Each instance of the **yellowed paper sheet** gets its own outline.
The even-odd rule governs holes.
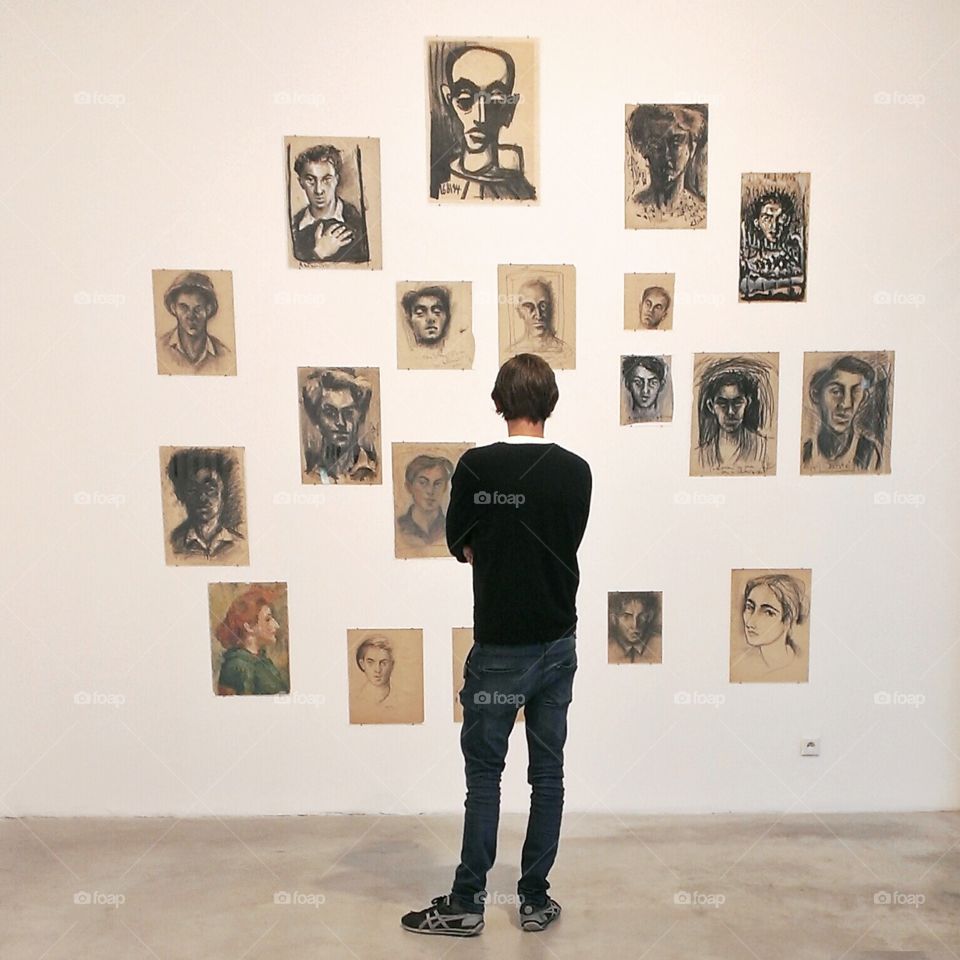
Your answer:
[[[575,267],[571,265],[527,265],[503,264],[498,266],[499,364],[521,353],[531,353],[542,357],[554,369],[574,369],[576,365],[576,296]]]
[[[351,724],[423,723],[423,636],[422,629],[405,629],[351,629],[347,631],[349,711]]]
[[[402,281],[397,283],[397,363],[399,369],[471,369],[473,365],[475,344],[472,328],[472,284],[466,281],[422,282]]]
[[[624,276],[624,329],[641,331],[652,330],[669,330],[673,328],[674,303],[675,299],[675,273],[631,273]]]
[[[608,664],[662,664],[662,593],[658,591],[622,591],[608,593]]]

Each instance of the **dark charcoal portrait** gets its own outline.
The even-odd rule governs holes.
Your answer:
[[[658,663],[662,663],[662,592],[609,592],[608,597],[608,664]]]
[[[456,281],[444,283],[418,283],[403,281],[397,283],[398,311],[397,355],[398,367],[402,369],[468,369],[472,367],[475,347],[472,329],[471,285],[469,281]]]
[[[292,264],[302,266],[349,265],[380,268],[379,233],[379,141],[370,139],[313,141],[300,137],[286,138],[286,151]]]
[[[621,380],[621,425],[648,422],[668,422],[672,420],[673,403],[669,356],[632,356],[621,356],[620,366]]]
[[[806,353],[804,365],[805,389],[801,449],[801,474],[844,474],[867,473],[884,474],[890,472],[890,443],[893,382],[893,352],[876,351],[856,354]]]
[[[536,199],[536,44],[533,40],[488,41],[430,40],[427,45],[430,124],[430,197],[443,200],[479,200],[531,201]]]
[[[740,261],[739,299],[743,302],[767,300],[802,301],[806,300],[807,248],[810,174],[806,173],[787,174],[743,174],[741,192]]]
[[[164,482],[163,504],[165,529],[167,533],[166,556],[169,565],[209,564],[214,565],[246,565],[249,561],[247,540],[242,532],[245,514],[242,448],[168,448],[161,448],[161,464]]]
[[[625,177],[626,181],[625,224],[626,228],[705,228],[707,223],[707,131],[708,109],[706,104],[642,104],[626,106],[626,136]]]
[[[691,476],[726,475],[773,475],[776,469],[776,405],[778,378],[778,354],[754,354],[745,356],[697,355],[695,365],[693,432],[691,455]]]
[[[381,482],[379,447],[380,414],[379,403],[379,370],[375,368],[299,368],[301,440],[301,477],[303,483],[342,484],[364,483],[377,484]]]

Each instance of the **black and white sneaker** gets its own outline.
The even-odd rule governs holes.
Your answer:
[[[542,931],[561,914],[561,907],[556,901],[548,897],[546,904],[540,905],[528,902],[522,904],[519,911],[521,927],[525,931]]]
[[[453,901],[449,895],[433,898],[431,906],[422,910],[409,912],[400,919],[404,929],[418,933],[456,936],[465,937],[478,935],[484,927],[484,918],[482,913],[465,911]]]

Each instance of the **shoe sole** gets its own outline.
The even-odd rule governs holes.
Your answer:
[[[408,932],[425,935],[440,935],[460,937],[466,937],[475,936],[482,932],[484,925],[482,922],[476,926],[469,929],[462,930],[450,929],[420,929],[408,927],[402,925],[404,930]]]

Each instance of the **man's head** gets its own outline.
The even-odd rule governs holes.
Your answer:
[[[640,323],[643,327],[653,329],[659,326],[668,314],[672,300],[666,289],[661,286],[649,286],[643,292],[640,303]]]
[[[636,106],[627,123],[628,137],[633,148],[644,158],[649,168],[651,180],[654,186],[665,186],[683,175],[689,163],[699,148],[706,131],[706,118],[699,108],[687,105],[675,105],[652,104]]]
[[[629,592],[619,592],[609,594],[609,624],[611,632],[623,642],[632,644],[641,643],[647,638],[656,620],[657,612],[655,596],[647,593]]]
[[[442,509],[449,482],[453,472],[453,465],[448,458],[423,455],[419,455],[411,460],[405,469],[405,487],[410,494],[417,508],[422,512],[429,515],[435,515]]]
[[[365,639],[358,647],[356,653],[356,660],[360,669],[365,675],[368,682],[376,687],[389,688],[391,675],[395,662],[391,642],[384,636],[373,636]]]
[[[334,146],[327,144],[320,144],[309,148],[298,155],[293,166],[300,185],[303,190],[312,214],[317,215],[333,206],[336,202],[338,188],[342,171],[342,159],[340,151]]]
[[[324,368],[310,374],[303,388],[302,397],[305,412],[318,429],[325,446],[334,449],[338,455],[356,446],[360,428],[368,411],[372,393],[371,385],[348,368]]]
[[[751,218],[754,230],[760,234],[766,243],[774,246],[780,244],[793,219],[795,208],[793,200],[789,194],[781,190],[775,190],[764,193],[755,200],[752,207]]]
[[[540,357],[529,353],[521,353],[505,362],[499,370],[491,396],[497,413],[507,420],[525,420],[535,423],[544,422],[553,412],[559,397],[559,393],[554,372],[547,362]]]
[[[233,467],[233,460],[221,451],[196,448],[189,448],[175,452],[167,465],[167,473],[177,498],[183,504],[192,525],[206,525],[219,519],[223,512],[226,491]]]
[[[727,371],[715,377],[708,386],[705,401],[706,409],[716,418],[720,431],[729,434],[736,434],[742,429],[751,398],[755,391],[748,377],[742,371]]]
[[[204,335],[209,321],[218,312],[218,302],[214,286],[209,276],[200,272],[185,272],[175,278],[164,294],[164,304],[169,313],[176,318],[180,332],[191,337]]]
[[[420,289],[408,291],[402,296],[401,303],[407,321],[418,344],[432,346],[442,342],[447,333],[451,314],[449,289],[442,286],[428,286]]]
[[[517,312],[523,322],[526,336],[536,338],[553,336],[555,329],[555,312],[553,292],[551,284],[543,279],[539,278],[523,282],[517,292]]]
[[[501,129],[512,122],[518,99],[514,94],[515,68],[514,60],[506,51],[480,46],[468,46],[454,49],[446,58],[444,82],[441,86],[442,94],[456,122],[462,129],[464,146],[467,153],[479,153],[497,146]]]
[[[666,365],[662,358],[645,356],[629,356],[622,359],[623,382],[631,396],[632,404],[635,410],[649,410],[655,407],[665,382]]]
[[[856,357],[848,355],[835,361],[829,368],[817,372],[811,379],[809,387],[810,398],[817,407],[823,424],[834,433],[842,434],[852,429],[857,414],[868,396],[876,378],[875,371],[870,364]]]

